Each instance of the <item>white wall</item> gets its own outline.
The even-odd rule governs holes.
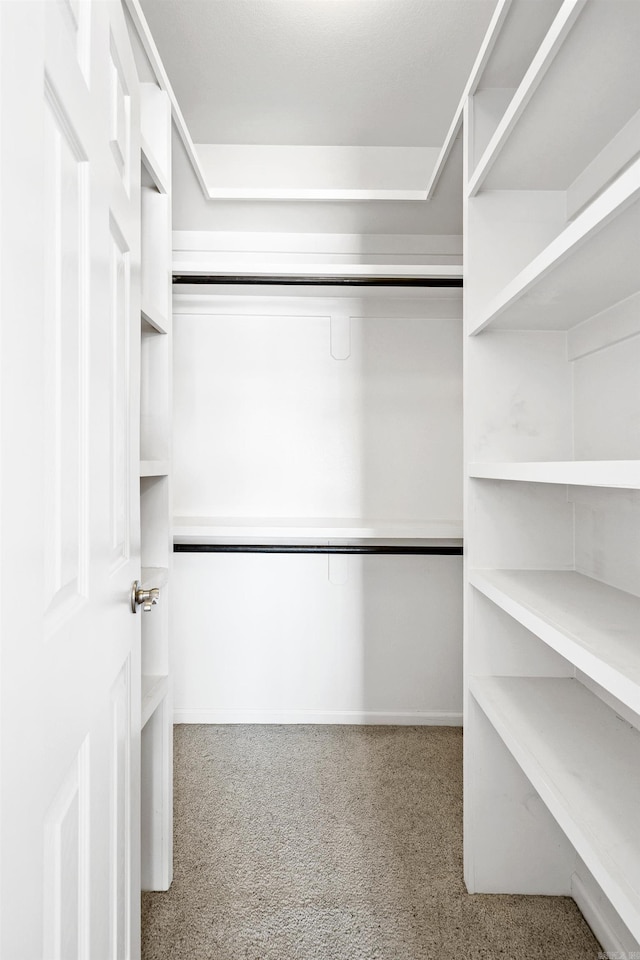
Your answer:
[[[175,554],[174,559],[174,698],[176,722],[460,723],[461,716],[462,561],[460,557],[225,554]]]
[[[392,316],[376,316],[376,303],[362,299],[344,301],[315,298],[274,307],[269,298],[255,297],[224,301],[215,308],[223,313],[175,314],[174,459],[174,512],[175,516],[354,518],[409,521],[440,520],[455,524],[461,516],[461,321],[448,317],[424,317],[428,308],[395,303]],[[457,301],[446,301],[438,310],[452,313]],[[348,358],[337,359],[331,354],[350,349]]]
[[[383,530],[402,524],[408,537],[437,520],[461,535],[461,331],[459,292],[441,291],[406,298],[350,297],[179,296],[174,299],[174,514],[183,518],[216,517],[228,525],[249,518],[264,527],[272,519],[347,519]],[[175,553],[173,559],[175,715],[178,722],[459,722],[461,712],[461,558],[440,556],[356,556]]]
[[[417,199],[424,194],[440,152],[439,147],[367,146],[323,146],[259,144],[197,143],[195,150],[211,197],[281,197],[291,199]]]

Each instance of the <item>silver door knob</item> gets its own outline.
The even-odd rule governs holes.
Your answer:
[[[159,588],[143,589],[139,581],[135,580],[132,584],[130,597],[131,609],[134,614],[137,612],[137,607],[141,605],[144,612],[149,612],[154,605],[158,604],[159,600]]]

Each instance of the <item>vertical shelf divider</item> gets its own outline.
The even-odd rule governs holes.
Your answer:
[[[143,890],[168,890],[172,880],[172,764],[173,728],[169,639],[170,593],[172,555],[171,532],[171,383],[172,348],[171,299],[171,109],[168,95],[153,83],[141,83],[141,318],[140,503],[142,586],[160,588],[159,604],[142,615],[142,653],[141,810],[142,826],[141,873]]]

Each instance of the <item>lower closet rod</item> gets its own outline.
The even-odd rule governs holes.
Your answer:
[[[282,544],[203,544],[175,543],[173,549],[175,553],[275,553],[314,554],[353,554],[376,555],[427,555],[460,556],[464,553],[462,545],[336,545]]]
[[[261,275],[240,274],[236,275],[214,274],[176,274],[173,275],[173,285],[212,285],[273,286],[344,286],[353,287],[462,288],[463,280],[458,277],[378,277],[331,275],[318,276],[308,275]]]

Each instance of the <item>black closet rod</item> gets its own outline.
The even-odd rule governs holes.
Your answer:
[[[425,555],[462,556],[463,551],[462,545],[322,545],[296,544],[203,544],[175,543],[173,549],[175,553],[229,553],[336,554],[385,555]]]
[[[279,276],[199,274],[190,275],[173,274],[173,285],[188,284],[234,285],[329,286],[374,287],[459,288],[463,286],[463,278],[447,277],[361,277],[341,276],[285,275]]]

